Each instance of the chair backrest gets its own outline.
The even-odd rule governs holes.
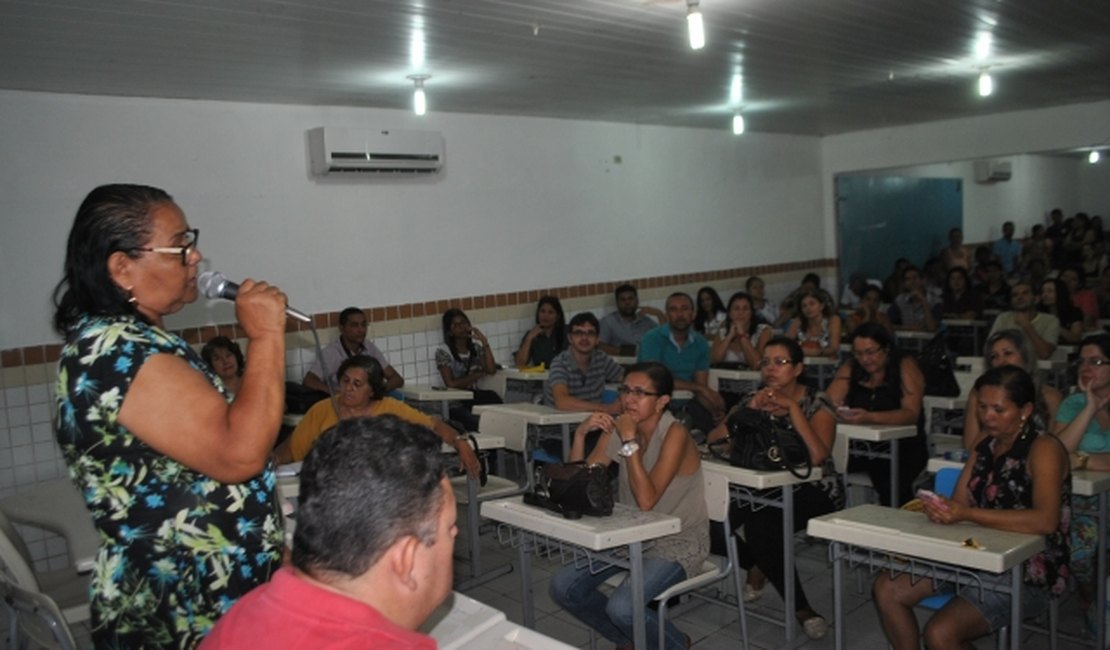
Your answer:
[[[954,494],[954,490],[961,471],[960,469],[949,467],[945,467],[938,470],[935,477],[934,484],[934,492],[939,495],[950,498]]]
[[[847,471],[849,455],[849,439],[847,435],[837,434],[834,429],[834,436],[831,454],[835,470],[839,474],[843,476],[847,476]]]
[[[35,590],[29,590],[15,584],[0,572],[0,596],[12,615],[15,629],[8,632],[17,636],[14,640],[22,646],[22,637],[28,637],[36,647],[72,650],[76,648],[76,643],[71,631],[56,603],[50,597]]]
[[[718,522],[723,522],[727,519],[730,500],[728,481],[723,477],[712,472],[706,471],[703,466],[702,470],[704,481],[704,490],[708,516],[711,521]]]
[[[487,410],[480,413],[479,428],[480,433],[500,436],[504,438],[505,448],[518,453],[525,453],[527,445],[527,433],[528,425],[519,415],[492,410]]]
[[[31,567],[30,554],[22,538],[13,525],[1,511],[0,514],[0,566],[0,573],[6,573],[15,584],[25,589],[39,591],[40,587]]]

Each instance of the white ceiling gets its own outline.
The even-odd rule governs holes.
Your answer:
[[[522,115],[726,129],[738,105],[729,98],[733,75],[743,75],[743,108],[749,131],[824,135],[878,127],[1110,99],[1110,1],[1095,0],[702,0],[708,46],[697,52],[687,46],[683,0],[0,0],[0,88],[97,94],[320,105],[345,105],[408,109],[411,105],[411,73],[431,74],[427,87],[429,111]],[[982,63],[972,55],[976,32],[993,28],[993,53]],[[987,99],[976,95],[976,79],[981,65],[989,65],[997,92]],[[410,58],[414,34],[422,28],[426,55],[422,65]]]

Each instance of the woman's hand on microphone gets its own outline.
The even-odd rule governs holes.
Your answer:
[[[236,315],[239,323],[250,340],[270,335],[284,336],[285,329],[287,297],[280,289],[265,282],[257,282],[248,278],[241,283],[235,302]]]

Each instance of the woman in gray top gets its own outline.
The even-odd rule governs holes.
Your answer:
[[[551,580],[550,592],[554,601],[617,645],[631,647],[633,608],[645,608],[649,648],[659,647],[657,613],[645,605],[666,589],[698,572],[709,551],[708,520],[704,494],[704,482],[699,454],[689,432],[666,410],[675,383],[670,372],[658,362],[637,363],[628,370],[619,389],[623,411],[618,417],[596,412],[576,429],[571,454],[572,461],[585,459],[585,440],[587,432],[599,430],[603,433],[587,461],[605,466],[615,461],[621,465],[618,502],[682,518],[680,532],[657,540],[644,554],[644,603],[633,603],[627,580],[608,597],[598,589],[610,576],[623,570],[615,566],[593,574],[588,567],[564,566]],[[665,630],[666,649],[688,648],[689,638],[668,621]]]

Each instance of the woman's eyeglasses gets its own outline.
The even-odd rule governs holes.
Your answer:
[[[1110,364],[1110,360],[1101,358],[1080,358],[1076,361],[1076,365],[1080,367],[1085,365],[1091,367],[1099,368]]]
[[[623,384],[618,387],[617,392],[622,396],[631,395],[637,398],[640,398],[648,396],[660,396],[662,393],[645,391],[641,388],[637,387],[634,388]]]
[[[134,251],[153,252],[162,254],[181,255],[182,266],[187,266],[189,256],[196,247],[199,234],[199,229],[194,228],[186,230],[182,233],[182,237],[185,243],[181,246],[165,247],[140,247],[132,249]]]

